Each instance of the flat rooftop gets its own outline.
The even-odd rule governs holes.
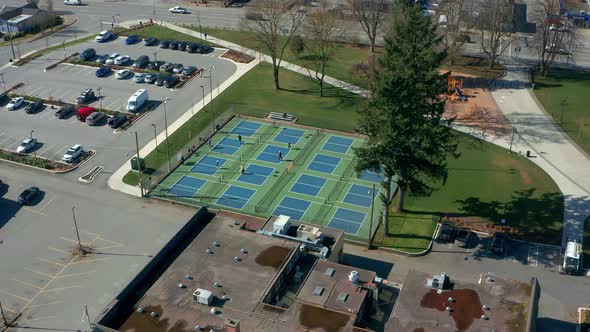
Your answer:
[[[485,281],[481,284],[474,283],[453,279],[453,275],[449,275],[452,286],[451,290],[440,291],[426,287],[426,281],[434,275],[411,270],[405,280],[386,330],[387,332],[408,331],[436,332],[443,331],[512,331],[517,332],[526,330],[526,317],[530,303],[531,285],[517,281],[496,278],[492,281]],[[446,311],[446,307],[453,307],[453,312]],[[481,318],[482,313],[490,318],[486,320]],[[490,310],[483,310],[482,305],[488,306]],[[455,298],[455,302],[449,302],[449,297]]]
[[[219,215],[214,218],[169,267],[133,308],[143,307],[146,313],[138,313],[135,309],[118,330],[123,331],[167,331],[171,329],[176,331],[193,330],[196,325],[213,328],[223,326],[224,318],[241,319],[242,328],[248,331],[248,320],[257,322],[261,319],[254,319],[248,315],[255,307],[283,264],[289,258],[297,244],[292,242],[273,237],[265,236],[241,229],[241,223],[228,216]],[[213,305],[219,309],[220,313],[216,315],[211,314],[212,307],[193,302],[193,292],[198,288],[209,290],[215,295]],[[152,310],[158,314],[158,318],[149,317]],[[225,296],[230,299],[221,300]],[[184,287],[178,287],[182,283]]]
[[[332,238],[335,242],[344,236],[344,232],[340,230],[332,228],[325,227],[318,225],[314,224],[304,223],[291,219],[290,222],[291,226],[289,230],[287,231],[287,235],[296,236],[297,228],[301,225],[305,225],[311,227],[318,228],[322,235],[328,236],[328,237]],[[261,230],[272,232],[273,230],[273,224],[278,217],[277,216],[273,216],[262,226]]]

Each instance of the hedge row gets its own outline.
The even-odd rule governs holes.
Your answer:
[[[32,156],[28,155],[20,155],[20,154],[0,149],[0,159],[3,159],[23,164],[41,168],[46,169],[51,169],[51,161],[46,159]]]

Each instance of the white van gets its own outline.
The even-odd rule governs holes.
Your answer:
[[[568,274],[574,275],[578,274],[581,268],[582,246],[581,244],[574,241],[568,241],[567,244],[564,256],[563,266],[562,267],[562,271]]]
[[[131,112],[138,112],[148,99],[148,93],[146,89],[139,89],[129,98],[126,109]]]
[[[82,4],[81,0],[64,0],[64,4],[67,5],[80,5]]]

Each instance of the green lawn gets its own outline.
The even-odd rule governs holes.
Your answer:
[[[447,65],[443,66],[443,70],[444,69],[465,74],[472,75],[489,79],[495,79],[501,76],[504,72],[504,68],[500,65],[498,65],[491,69],[489,67],[489,63],[488,59],[483,58],[479,58],[464,56],[458,56],[454,65]]]
[[[408,213],[391,215],[389,221],[389,228],[390,236],[384,238],[384,228],[380,226],[375,236],[374,245],[390,248],[410,253],[417,253],[426,250],[432,238],[437,224],[437,220],[436,216],[428,215],[416,215]]]
[[[585,151],[590,154],[590,110],[587,103],[588,99],[587,94],[590,88],[590,72],[586,71],[579,71],[560,69],[553,69],[544,78],[537,74],[535,77],[535,94],[545,109],[561,127],[565,133]],[[565,108],[562,106],[563,100],[568,104]],[[561,116],[563,110],[563,123],[561,123]]]
[[[506,218],[508,226],[515,227],[519,231],[518,238],[545,243],[559,244],[561,240],[563,213],[563,197],[558,187],[546,173],[526,158],[513,154],[509,154],[507,150],[463,134],[458,134],[460,158],[449,160],[449,175],[446,184],[427,198],[406,197],[405,208],[409,213],[430,215],[435,214],[442,215],[473,216],[498,223],[502,218]]]
[[[362,63],[368,64],[369,58],[369,52],[368,47],[362,46],[355,46],[351,44],[338,43],[335,47],[333,57],[329,63],[325,73],[330,76],[350,83],[362,87],[368,87],[368,79],[351,75],[350,71],[353,64]],[[247,47],[254,50],[258,50],[259,46],[252,36],[252,33],[245,31],[218,29],[207,28],[203,27],[202,32],[217,38]],[[303,57],[299,57],[292,53],[289,47],[286,48],[284,60],[290,62],[306,67],[306,62]],[[199,26],[184,26],[195,31],[199,31]],[[377,52],[378,54],[382,51],[378,48]]]
[[[150,37],[154,37],[160,40],[171,40],[189,42],[194,42],[204,44],[212,44],[201,39],[167,28],[156,24],[151,25],[146,25],[145,27],[133,30],[121,29],[117,32],[126,35],[136,35],[142,38]]]

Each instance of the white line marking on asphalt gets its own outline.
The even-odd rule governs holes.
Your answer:
[[[39,155],[43,155],[50,149],[56,145],[57,144],[52,144],[54,145],[51,145],[46,148],[38,153]]]
[[[18,140],[12,143],[8,146],[9,148],[10,150],[12,146],[18,146],[19,146],[22,141],[27,138],[29,137],[23,137],[21,138],[19,139],[21,140]],[[16,145],[15,144],[16,142]]]
[[[51,114],[51,112],[46,109],[44,113],[43,111],[43,114],[40,115],[39,118],[44,118]]]

